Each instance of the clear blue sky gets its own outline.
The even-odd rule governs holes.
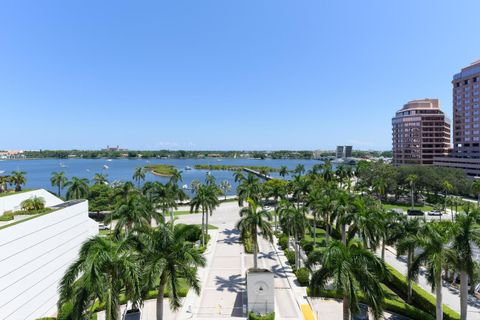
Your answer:
[[[422,0],[396,1],[331,1],[231,0],[149,1],[32,1],[13,0],[0,2],[0,149],[28,149],[67,148],[94,149],[116,144],[133,149],[307,149],[332,148],[337,144],[352,144],[359,149],[390,149],[391,117],[409,99],[439,97],[444,110],[451,116],[451,77],[462,68],[480,57],[479,1]]]

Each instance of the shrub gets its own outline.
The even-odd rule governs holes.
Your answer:
[[[248,316],[248,319],[251,320],[274,320],[275,318],[275,314],[274,312],[263,315],[260,315],[252,311],[251,311]]]
[[[282,249],[282,250],[286,250],[288,247],[288,236],[284,234],[282,235],[281,235],[278,241],[279,244]]]
[[[295,264],[295,252],[291,250],[285,250],[285,254],[287,258],[288,262],[291,266],[294,266]]]
[[[308,269],[306,268],[299,268],[295,273],[298,281],[301,286],[308,286],[309,282],[309,278],[310,274]]]
[[[313,241],[309,241],[305,239],[302,239],[300,242],[300,244],[302,248],[305,252],[308,255],[312,250],[313,252],[314,246]]]
[[[21,206],[22,210],[27,211],[37,211],[41,210],[45,208],[45,202],[44,198],[35,196],[31,198],[24,200],[21,204]]]
[[[412,304],[430,314],[435,314],[436,310],[436,301],[435,297],[430,294],[422,288],[414,283],[412,283]],[[408,288],[406,277],[389,265],[386,266],[390,272],[391,276],[387,279],[385,281],[386,284],[401,297],[406,298],[407,286]],[[456,320],[460,319],[459,314],[444,304],[443,306],[444,320]]]
[[[67,302],[60,307],[57,318],[59,320],[71,320],[74,318],[72,317],[73,311],[73,305],[71,302]]]
[[[6,213],[0,216],[0,221],[9,221],[14,219],[13,215],[10,213]]]

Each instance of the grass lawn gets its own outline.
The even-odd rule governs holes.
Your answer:
[[[210,224],[208,226],[209,230],[214,230],[218,229],[218,227]],[[193,224],[200,227],[201,227],[201,224]]]
[[[316,228],[316,243],[318,243],[324,240],[326,236],[326,232],[325,230],[320,228]],[[305,235],[304,239],[308,241],[313,241],[313,229],[312,232]]]
[[[383,204],[384,208],[387,210],[395,209],[399,208],[404,210],[405,211],[406,211],[412,207],[410,205],[398,204]],[[421,211],[427,212],[433,210],[433,207],[431,206],[417,206],[413,207],[418,210],[423,210]]]
[[[185,211],[174,211],[174,216],[186,215],[191,214],[195,214],[195,212]]]
[[[159,176],[164,176],[168,177],[173,175],[177,169],[173,166],[164,164],[153,164],[145,166],[145,169],[152,172],[152,174]]]

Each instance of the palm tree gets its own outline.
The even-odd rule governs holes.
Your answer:
[[[305,166],[303,164],[299,164],[295,167],[294,171],[296,174],[300,176],[301,175],[305,172]]]
[[[386,181],[383,177],[379,176],[375,178],[375,179],[373,182],[373,187],[374,193],[375,191],[378,196],[378,197],[381,202],[382,198],[386,195],[387,184]]]
[[[472,184],[472,191],[474,195],[477,195],[477,206],[480,206],[480,179],[475,179],[473,183]]]
[[[193,179],[195,180],[192,180],[190,184],[190,188],[192,192],[193,193],[197,192],[198,189],[201,184],[201,182],[197,179]]]
[[[303,208],[299,208],[294,206],[291,202],[285,200],[281,202],[279,211],[280,215],[280,224],[284,233],[286,233],[288,237],[292,236],[294,237],[295,263],[295,267],[298,269],[300,266],[300,260],[299,239],[304,236],[306,227],[304,211]]]
[[[144,167],[137,167],[134,171],[134,173],[132,177],[133,180],[137,182],[137,185],[139,189],[140,187],[140,183],[145,180],[146,175]]]
[[[313,236],[314,244],[316,244],[316,236],[317,222],[318,216],[322,214],[323,210],[323,193],[321,189],[317,188],[315,188],[309,195],[307,202],[308,206],[310,209],[312,213],[313,217]]]
[[[39,197],[35,196],[34,197],[27,199],[22,202],[21,201],[21,206],[22,210],[31,211],[35,211],[43,209],[45,206],[45,201],[43,197]]]
[[[102,173],[96,173],[92,179],[93,179],[94,183],[94,185],[104,185],[108,184],[107,175]]]
[[[310,191],[311,183],[308,179],[307,177],[298,175],[298,176],[293,177],[295,178],[290,182],[291,184],[293,194],[292,195],[294,199],[295,199],[297,203],[297,207],[300,207],[300,203],[304,201],[305,201],[307,196]]]
[[[453,233],[452,249],[455,254],[454,259],[454,264],[460,273],[460,290],[461,312],[461,320],[467,320],[468,285],[469,279],[472,287],[474,286],[473,275],[474,271],[473,248],[473,243],[480,247],[480,228],[478,224],[480,223],[480,210],[474,210],[472,211],[457,215],[454,226]]]
[[[260,195],[261,191],[260,188],[259,179],[252,174],[248,174],[247,178],[242,180],[241,184],[237,188],[238,202],[241,207],[244,201],[249,198],[253,200],[254,202],[258,203],[260,200]]]
[[[245,178],[242,172],[241,171],[237,171],[233,174],[234,178],[234,180],[237,184],[238,183],[244,180]]]
[[[130,181],[126,181],[114,186],[114,196],[119,200],[116,202],[126,202],[131,196],[136,194],[138,191],[135,187],[133,183]]]
[[[117,208],[109,215],[105,219],[106,223],[112,223],[113,220],[116,220],[116,224],[115,228],[117,233],[120,233],[124,228],[127,236],[131,230],[135,228],[139,228],[149,226],[152,218],[159,222],[164,220],[159,217],[149,201],[142,195],[136,195],[130,198],[124,203]]]
[[[140,234],[139,238],[143,245],[141,262],[144,267],[144,275],[145,287],[147,290],[158,283],[158,292],[156,302],[156,320],[163,320],[163,309],[165,289],[168,289],[170,306],[172,310],[177,310],[181,306],[181,302],[179,294],[179,284],[180,278],[183,278],[194,291],[198,295],[200,291],[200,283],[197,273],[197,268],[205,266],[206,260],[202,255],[190,242],[186,241],[186,237],[192,232],[191,226],[179,225],[173,226],[171,222],[156,228],[148,228]]]
[[[66,182],[64,186],[68,188],[67,190],[66,197],[68,200],[77,199],[86,199],[88,196],[89,189],[88,184],[88,179],[84,178],[72,177],[71,181]]]
[[[10,183],[15,185],[15,191],[17,192],[22,190],[22,185],[26,184],[26,177],[25,179],[26,172],[17,170],[11,172],[10,181]]]
[[[59,285],[59,307],[67,302],[73,302],[73,310],[72,314],[73,320],[81,320],[93,312],[92,308],[98,300],[105,305],[106,320],[119,320],[120,308],[120,295],[123,290],[130,297],[139,297],[140,285],[140,269],[135,257],[133,249],[128,240],[115,240],[109,237],[96,236],[86,241],[82,246],[78,257],[68,268]]]
[[[183,172],[179,170],[175,169],[172,174],[169,181],[172,184],[177,184],[182,181],[182,174]]]
[[[261,235],[265,240],[266,238],[269,242],[273,242],[273,234],[271,226],[269,222],[271,219],[271,215],[268,211],[264,210],[257,210],[257,205],[251,198],[247,199],[249,206],[241,209],[240,214],[241,219],[237,223],[236,227],[240,232],[240,236],[242,240],[250,239],[252,241],[254,260],[254,269],[257,269],[257,260],[258,238],[258,232],[259,230]]]
[[[328,182],[332,181],[334,178],[334,174],[332,170],[332,165],[330,161],[326,161],[322,166],[322,175],[324,180]]]
[[[163,184],[155,181],[154,187],[152,191],[152,201],[157,207],[161,209],[164,218],[166,218],[166,215],[169,211],[171,220],[172,224],[174,220],[173,209],[177,209],[177,201],[179,198],[183,198],[183,195],[180,195],[180,191],[177,184],[170,184],[172,183]]]
[[[190,212],[197,212],[201,207],[202,213],[202,246],[205,246],[205,233],[208,234],[208,216],[212,214],[214,209],[219,205],[218,194],[218,187],[211,185],[200,185],[197,190],[195,195],[190,202]]]
[[[278,203],[279,199],[284,199],[286,195],[286,188],[287,182],[283,180],[277,179],[273,179],[268,181],[263,185],[266,187],[266,191],[267,197],[272,197],[274,201],[274,223],[275,229],[276,231],[278,226],[277,222],[278,208]]]
[[[10,182],[10,177],[8,176],[0,176],[0,193],[3,192],[7,192],[8,190],[8,185]]]
[[[289,174],[289,170],[288,170],[287,166],[281,166],[279,170],[279,175],[283,178],[284,178]]]
[[[407,176],[406,180],[408,183],[410,187],[411,191],[411,207],[413,210],[414,206],[414,187],[416,182],[418,178],[417,175],[413,174],[411,174]]]
[[[336,205],[334,214],[337,226],[340,225],[342,243],[347,244],[347,236],[346,227],[354,220],[353,205],[352,203],[353,199],[348,192],[342,191],[344,192],[339,192],[336,196]]]
[[[378,204],[369,198],[359,197],[354,200],[353,204],[354,212],[353,218],[352,225],[349,229],[349,237],[356,235],[361,239],[365,248],[373,249],[377,248],[379,243],[378,222],[377,216],[375,215],[375,211],[379,210]]]
[[[417,238],[419,234],[422,227],[422,220],[417,218],[410,219],[405,219],[403,223],[403,236],[397,243],[396,247],[397,255],[402,255],[406,254],[407,256],[407,303],[411,303],[412,295],[412,283],[413,279],[411,271],[412,264],[414,257],[414,252],[418,245],[417,242]]]
[[[222,190],[225,198],[224,198],[226,201],[227,194],[232,188],[232,187],[228,180],[223,180],[220,185],[220,187]]]
[[[444,210],[446,210],[446,205],[448,193],[450,193],[453,189],[453,187],[451,183],[446,180],[442,182],[442,189],[444,192]]]
[[[447,246],[451,238],[451,222],[445,221],[435,221],[427,224],[420,235],[417,238],[417,242],[419,246],[424,251],[413,259],[412,265],[409,276],[413,278],[417,276],[421,265],[425,265],[427,269],[427,279],[430,283],[432,287],[432,291],[435,290],[436,300],[436,320],[443,320],[442,283],[442,268],[452,257],[452,250]]]
[[[312,293],[319,289],[324,289],[329,281],[333,280],[337,289],[343,293],[343,320],[350,320],[350,314],[356,314],[360,311],[359,306],[359,292],[363,293],[373,314],[375,319],[380,319],[383,313],[383,307],[384,293],[380,283],[387,275],[387,271],[384,263],[370,251],[364,248],[358,240],[352,239],[346,244],[336,240],[331,242],[325,251],[313,251],[310,255],[308,261],[308,266],[321,265],[321,268],[313,273],[310,285]]]
[[[60,197],[61,197],[61,191],[64,187],[68,180],[66,177],[64,172],[63,171],[61,172],[53,172],[51,177],[50,180],[52,186],[56,186],[58,189],[57,195]]]

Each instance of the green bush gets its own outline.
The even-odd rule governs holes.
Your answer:
[[[311,252],[313,251],[314,247],[313,241],[305,240],[307,239],[303,239],[300,241],[300,245],[307,255]]]
[[[58,313],[57,318],[59,320],[71,320],[73,319],[72,315],[73,311],[73,304],[70,302],[66,302],[68,303],[63,304],[60,309]]]
[[[299,268],[295,273],[296,276],[298,281],[301,286],[308,286],[309,282],[309,278],[310,274],[308,269],[306,268]]]
[[[414,283],[412,283],[412,301],[413,305],[421,309],[430,314],[435,314],[436,310],[436,301],[435,297],[430,294],[422,288]],[[407,281],[405,276],[389,265],[387,263],[387,267],[391,275],[392,276],[385,280],[385,284],[403,298],[406,299],[406,293],[408,289]],[[444,320],[456,320],[460,319],[459,314],[444,304],[443,306]]]
[[[291,266],[294,266],[295,264],[295,252],[291,250],[286,250],[284,251],[287,258],[288,262]]]
[[[9,221],[14,219],[13,215],[10,213],[6,213],[0,216],[0,221]]]
[[[256,314],[255,312],[251,311],[248,316],[248,319],[251,320],[274,320],[275,318],[275,313],[270,313],[263,315]]]
[[[286,250],[288,247],[288,236],[284,234],[282,235],[281,235],[278,241],[279,244],[282,249],[282,250]]]

